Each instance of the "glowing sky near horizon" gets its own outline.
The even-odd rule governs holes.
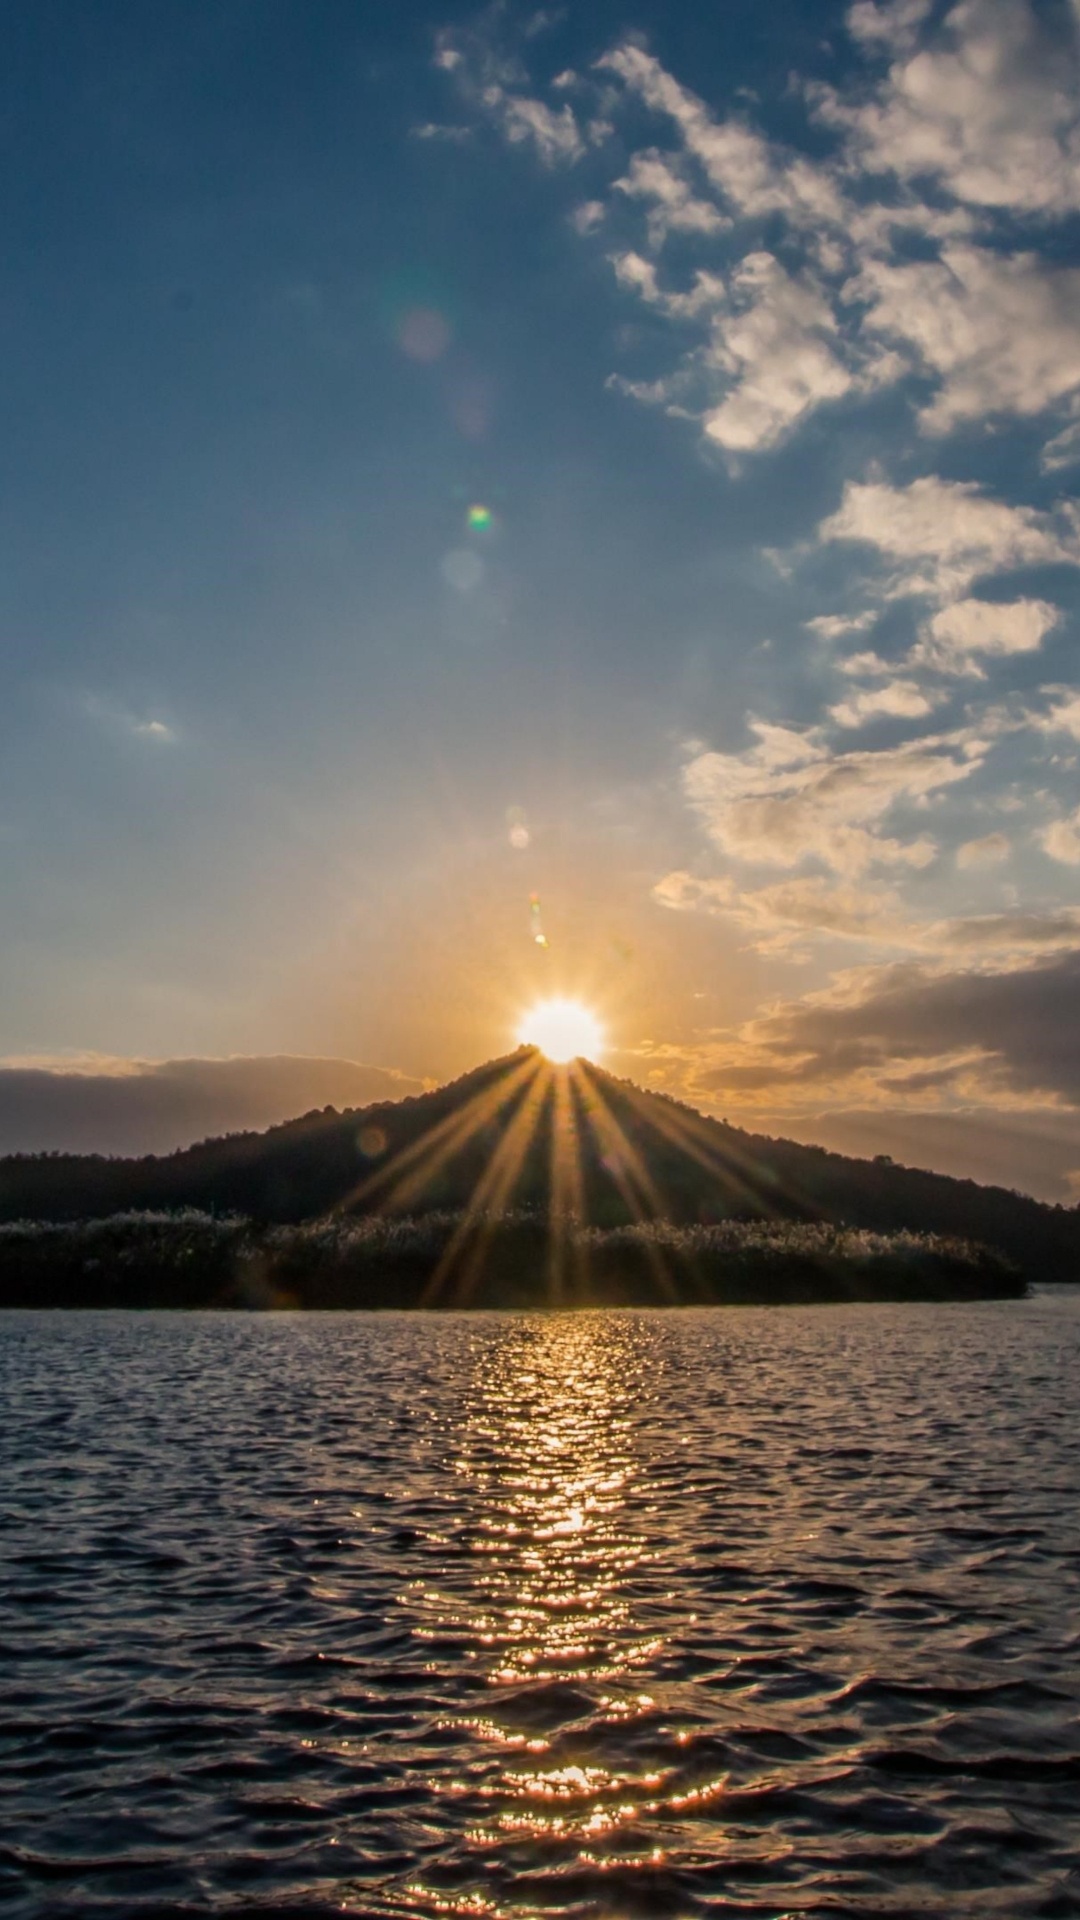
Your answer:
[[[563,997],[602,1007],[613,1070],[748,1124],[1070,1195],[1080,1192],[1080,1068],[1063,1038],[1080,1025],[1080,680],[1077,675],[1080,419],[1080,99],[1077,9],[1015,0],[826,0],[537,7],[244,8],[41,0],[10,19],[0,93],[13,186],[5,248],[0,754],[0,1137],[62,1145],[66,1110],[82,1142],[125,1101],[124,1140],[153,1089],[154,1129],[226,1097],[287,1103],[382,1069],[419,1085],[504,1052],[524,1008]]]

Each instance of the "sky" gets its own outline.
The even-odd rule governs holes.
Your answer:
[[[551,994],[581,998],[605,1023],[610,1069],[753,1129],[931,1166],[1073,1203],[1080,1195],[1080,505],[1080,7],[1075,0],[784,0],[468,8],[320,0],[41,0],[8,12],[0,117],[8,187],[0,268],[3,407],[0,599],[0,1148],[162,1149],[207,1133],[418,1090],[512,1049],[526,1008]]]

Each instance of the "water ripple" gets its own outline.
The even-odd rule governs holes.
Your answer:
[[[1080,1916],[1080,1544],[1080,1429],[1074,1416],[1080,1301],[1047,1295],[1030,1303],[956,1307],[549,1315],[0,1315],[6,1433],[0,1477],[0,1905],[14,1916],[180,1915],[565,1916]]]

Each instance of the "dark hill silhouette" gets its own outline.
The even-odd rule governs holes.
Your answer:
[[[88,1221],[132,1210],[196,1209],[268,1223],[297,1223],[328,1214],[408,1213],[414,1216],[478,1206],[493,1213],[510,1207],[569,1213],[603,1228],[650,1216],[682,1224],[759,1219],[833,1222],[867,1230],[960,1236],[995,1247],[1035,1280],[1080,1280],[1080,1210],[1048,1205],[1013,1192],[877,1160],[862,1160],[745,1132],[582,1062],[554,1070],[532,1049],[521,1049],[431,1093],[342,1113],[326,1108],[262,1133],[226,1136],[166,1156],[129,1159],[50,1154],[0,1159],[0,1220]]]

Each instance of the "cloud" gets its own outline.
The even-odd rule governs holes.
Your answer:
[[[327,1104],[343,1108],[399,1099],[423,1091],[423,1083],[394,1071],[338,1059],[282,1055],[149,1062],[87,1056],[75,1062],[67,1059],[0,1062],[0,1152],[57,1150],[119,1154],[163,1153],[221,1133],[264,1128]]]
[[[821,876],[798,877],[752,891],[740,892],[729,877],[702,879],[681,870],[667,874],[653,889],[653,899],[670,910],[721,913],[754,932],[756,951],[771,951],[791,944],[792,939],[810,932],[849,938],[880,940],[899,909],[899,898],[893,890],[851,885],[836,886]]]
[[[925,431],[941,435],[964,423],[1009,414],[1029,417],[1072,408],[1068,423],[1050,436],[1048,467],[1076,458],[1080,373],[1080,269],[1019,243],[1001,215],[1063,216],[1080,208],[1080,127],[1076,27],[1041,19],[1031,0],[961,0],[935,28],[930,0],[858,1],[847,19],[865,68],[850,73],[844,93],[814,84],[804,88],[813,112],[840,140],[824,160],[768,139],[746,114],[717,114],[632,35],[599,58],[590,76],[562,75],[553,85],[581,95],[579,119],[564,98],[557,108],[534,96],[521,62],[500,57],[479,32],[469,38],[469,58],[444,34],[439,59],[512,143],[529,142],[546,165],[575,160],[611,135],[623,106],[665,121],[668,143],[635,149],[607,189],[572,218],[588,234],[621,203],[643,210],[646,247],[653,269],[674,236],[683,261],[698,246],[697,276],[710,275],[723,296],[697,306],[708,338],[681,354],[669,376],[615,380],[622,392],[684,411],[732,458],[781,445],[818,407],[916,375],[935,384],[918,417]],[[655,275],[634,290],[673,319],[687,320],[691,310],[680,288],[664,295]],[[713,266],[720,235],[726,236],[725,292]]]
[[[675,321],[702,323],[706,338],[688,347],[671,374],[648,386],[619,379],[614,384],[637,397],[678,404],[678,412],[699,419],[705,438],[731,455],[760,451],[787,438],[806,414],[829,401],[837,401],[875,375],[870,367],[851,367],[831,307],[811,274],[791,275],[768,251],[751,252],[740,261],[726,283],[718,275],[700,269],[688,290],[672,290],[661,285],[656,263],[631,249],[611,257],[620,285]]]
[[[879,1105],[883,1075],[892,1076],[884,1096],[892,1101],[903,1094],[905,1079],[912,1091],[925,1091],[927,1073],[958,1096],[985,1104],[1047,1100],[1080,1107],[1080,946],[1047,959],[1003,970],[947,970],[912,961],[848,972],[823,992],[781,1004],[729,1036],[715,1036],[702,1081],[718,1092],[773,1099],[783,1090],[801,1089],[820,1103],[823,1088],[830,1103],[862,1096]]]
[[[176,728],[157,716],[138,713],[111,699],[88,693],[82,700],[83,711],[92,719],[113,732],[164,745],[173,744],[180,738]]]
[[[545,167],[576,163],[586,151],[586,143],[571,105],[565,101],[556,109],[524,90],[529,79],[519,59],[501,50],[492,36],[483,30],[468,31],[442,30],[436,37],[434,65],[453,77],[456,92],[477,117],[492,120],[510,145],[530,146]],[[421,137],[443,135],[443,129],[434,126],[430,135],[425,129]]]
[[[844,299],[868,303],[863,325],[908,349],[921,369],[939,376],[942,385],[921,412],[920,423],[927,432],[944,434],[961,422],[1000,414],[1035,415],[1070,397],[1080,385],[1080,270],[1054,265],[1029,252],[1006,255],[982,247],[945,246],[938,260],[897,263],[871,258],[844,290]]]
[[[1061,696],[1045,714],[1031,717],[1032,723],[1042,731],[1050,733],[1065,732],[1080,742],[1080,691],[1065,687],[1043,688],[1044,693]]]
[[[1050,822],[1038,832],[1037,839],[1043,850],[1050,857],[1061,864],[1080,867],[1080,807],[1073,814]]]
[[[968,597],[938,610],[923,628],[919,640],[910,657],[912,663],[928,666],[945,674],[986,677],[977,656],[1007,656],[1035,652],[1045,636],[1060,619],[1060,610],[1049,602],[1036,599],[1024,599],[1009,603],[992,603]]]
[[[892,674],[894,670],[894,663],[885,660],[874,651],[864,651],[834,661],[837,670],[846,676],[861,677],[883,677]]]
[[[653,889],[653,900],[672,911],[717,914],[752,933],[748,944],[759,953],[802,953],[808,934],[859,941],[879,949],[974,960],[981,966],[1000,966],[1032,953],[1075,948],[1080,941],[1080,907],[1037,911],[1015,910],[932,921],[913,919],[904,913],[901,896],[895,888],[857,883],[837,885],[820,876],[801,876],[756,889],[740,891],[730,876],[703,878],[678,869],[664,876]],[[966,844],[972,857],[957,862],[964,867],[992,865],[1009,853],[1009,844],[1001,835]]]
[[[711,235],[729,228],[731,223],[712,202],[696,194],[677,158],[653,148],[634,154],[627,174],[614,183],[614,190],[646,204],[649,245],[659,251],[672,233]]]
[[[837,615],[817,616],[804,622],[805,626],[822,640],[828,642],[856,633],[866,631],[874,626],[878,618],[877,611],[867,610],[855,615]],[[865,655],[861,658],[870,658],[875,656]]]
[[[886,717],[899,718],[917,718],[927,715],[938,702],[937,697],[929,694],[911,680],[893,679],[879,687],[854,690],[849,697],[828,709],[837,724],[849,729],[859,728],[869,720]],[[879,664],[874,656],[875,670]]]
[[[810,275],[791,276],[769,252],[748,254],[732,277],[732,300],[729,310],[716,316],[702,363],[731,386],[719,403],[706,409],[703,421],[705,436],[730,452],[752,451],[777,444],[811,411],[825,402],[843,398],[856,382],[835,342],[838,330],[830,305]]]
[[[717,120],[699,97],[676,81],[646,49],[628,39],[597,62],[598,70],[615,74],[648,108],[667,117],[677,127],[685,148],[733,213],[743,216],[783,213],[793,223],[817,228],[824,222],[841,223],[845,206],[844,197],[830,173],[804,157],[780,151],[749,125],[738,119]]]
[[[935,842],[923,833],[912,839],[886,838],[880,826],[896,806],[923,803],[929,796],[968,778],[983,764],[990,740],[964,731],[909,742],[888,749],[834,753],[825,746],[817,732],[801,733],[752,721],[756,744],[741,755],[706,751],[693,756],[683,771],[684,792],[715,846],[740,860],[791,868],[810,858],[852,879],[875,863],[922,868],[935,858]]]
[[[994,832],[972,839],[957,847],[955,858],[957,867],[963,870],[981,869],[998,865],[1009,857],[1011,845],[1007,836],[999,832]]]
[[[509,144],[531,144],[542,162],[548,166],[577,161],[586,150],[573,111],[567,102],[557,112],[538,99],[507,91],[496,83],[485,88],[483,96],[485,106],[501,124]]]
[[[820,524],[817,537],[823,542],[852,541],[873,547],[893,569],[886,592],[930,595],[944,599],[963,594],[977,578],[1024,567],[1051,564],[1080,565],[1080,509],[1071,501],[1051,513],[994,499],[977,483],[946,480],[930,474],[897,488],[884,481],[847,482],[839,509]]]
[[[579,234],[584,236],[593,232],[603,223],[606,211],[604,202],[597,200],[591,200],[582,203],[574,209],[570,216],[571,223]]]
[[[850,161],[872,173],[890,173],[905,181],[925,180],[968,205],[1019,213],[1060,214],[1080,208],[1080,107],[1077,102],[1077,22],[1060,12],[1055,27],[1026,0],[965,0],[950,10],[935,44],[914,50],[914,30],[930,8],[855,6],[848,23],[864,49],[889,48],[897,55],[883,84],[860,102],[843,99],[832,89],[816,88],[812,94],[820,119],[846,136]]]
[[[894,1096],[888,1107],[851,1107],[800,1114],[761,1114],[757,1121],[770,1133],[788,1133],[797,1139],[862,1159],[886,1152],[901,1165],[936,1170],[955,1177],[1029,1193],[1048,1202],[1076,1204],[1080,1162],[1080,1115],[1075,1110],[1036,1106],[1002,1112],[975,1106],[956,1111],[935,1109],[919,1099],[916,1075],[907,1077],[902,1100]]]
[[[886,4],[876,4],[874,0],[855,0],[848,13],[847,26],[852,37],[871,53],[881,50],[903,51],[909,48],[916,42],[918,30],[930,12],[934,0],[886,0]]]
[[[1041,457],[1041,465],[1044,472],[1054,472],[1073,465],[1080,461],[1080,417],[1073,417],[1067,425],[1044,445]],[[1078,412],[1074,402],[1073,415]]]

